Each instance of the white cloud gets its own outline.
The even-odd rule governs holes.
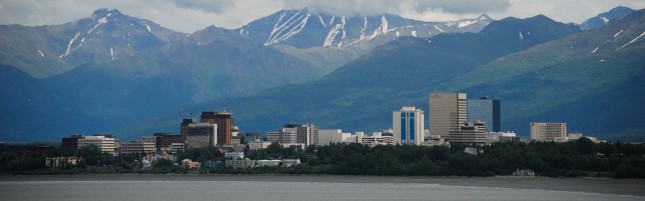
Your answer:
[[[236,28],[245,24],[283,9],[292,8],[301,8],[307,6],[320,12],[346,16],[358,14],[367,15],[386,13],[398,14],[409,18],[430,21],[438,21],[453,20],[477,16],[482,13],[486,13],[497,19],[512,16],[523,18],[541,14],[548,16],[558,21],[579,23],[588,18],[617,6],[622,5],[636,9],[641,9],[645,7],[645,0],[587,0],[582,2],[577,0],[479,0],[475,1],[467,0],[317,0],[175,0],[59,0],[55,1],[45,0],[0,0],[0,24],[20,24],[32,26],[39,25],[60,24],[73,21],[90,16],[93,11],[100,8],[115,8],[127,15],[152,20],[168,28],[188,33],[199,30],[211,25],[227,28]]]

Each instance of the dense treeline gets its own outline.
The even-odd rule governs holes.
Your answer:
[[[516,143],[498,143],[488,146],[475,146],[480,154],[475,155],[464,152],[465,145],[453,145],[449,148],[441,146],[428,147],[403,145],[370,147],[359,144],[331,144],[324,146],[310,146],[303,150],[292,148],[283,148],[278,144],[273,144],[266,149],[255,151],[245,150],[247,157],[253,160],[299,158],[303,164],[289,168],[269,167],[234,169],[221,165],[215,168],[199,170],[200,173],[243,173],[326,174],[377,175],[480,176],[509,175],[518,169],[530,169],[540,176],[592,176],[626,178],[645,178],[645,144],[617,143],[605,143],[595,144],[586,137],[576,141],[564,143],[544,142]],[[141,155],[130,155],[114,156],[100,152],[94,145],[72,150],[61,148],[40,149],[31,145],[22,146],[2,146],[0,159],[1,163],[0,170],[4,173],[33,174],[153,173],[188,173],[189,169],[166,160],[159,160],[152,164],[152,169],[141,169]],[[212,161],[225,161],[224,156],[214,148],[188,149],[176,154],[178,160],[186,158],[201,162]],[[45,168],[44,158],[55,156],[76,156],[85,158],[78,166],[59,169]]]
[[[586,137],[576,141],[564,143],[546,142],[515,143],[498,143],[488,146],[480,146],[476,147],[482,154],[474,155],[464,152],[465,145],[453,144],[450,148],[439,146],[432,147],[399,145],[393,146],[377,146],[372,148],[359,144],[331,144],[327,146],[311,146],[299,153],[292,148],[283,148],[273,145],[269,148],[255,153],[250,153],[249,157],[253,159],[280,158],[299,158],[305,164],[292,168],[273,170],[268,170],[281,173],[322,174],[383,175],[478,176],[509,175],[519,169],[530,169],[542,176],[612,176],[618,178],[645,178],[645,144],[615,143],[605,143],[595,144]]]

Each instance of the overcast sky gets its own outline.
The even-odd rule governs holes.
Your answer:
[[[409,18],[427,21],[441,21],[454,20],[478,16],[485,13],[496,19],[512,16],[522,18],[543,14],[557,21],[580,23],[586,19],[620,5],[636,9],[645,8],[645,0],[324,0],[320,1],[310,0],[0,0],[0,24],[19,24],[32,26],[41,25],[61,24],[89,17],[93,11],[102,8],[115,8],[127,15],[154,21],[167,28],[187,33],[191,33],[211,25],[227,28],[237,28],[256,19],[269,15],[283,9],[309,7],[325,13],[348,16],[357,14],[368,15],[387,13],[396,14]]]

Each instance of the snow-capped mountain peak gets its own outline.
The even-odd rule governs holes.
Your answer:
[[[493,19],[484,14],[477,18],[448,22],[426,22],[403,18],[397,15],[387,14],[364,16],[339,16],[331,15],[309,8],[304,8],[297,10],[284,10],[252,22],[233,31],[248,37],[267,46],[287,45],[299,48],[324,47],[341,47],[369,43],[376,45],[393,40],[397,37],[405,36],[420,37],[427,37],[446,32],[475,32],[480,30]]]
[[[583,30],[587,30],[603,26],[609,22],[613,20],[629,14],[635,11],[633,9],[621,6],[618,6],[606,12],[597,15],[597,16],[589,18],[579,25]]]

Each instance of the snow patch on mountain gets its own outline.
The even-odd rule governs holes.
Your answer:
[[[41,56],[42,57],[44,58],[45,56],[43,52],[39,49],[37,49],[37,51]]]
[[[99,19],[96,25],[86,33],[89,34],[93,32],[96,28],[103,24],[105,24],[109,21],[108,20],[106,17],[102,17],[104,18]]]
[[[388,31],[388,22],[385,16],[382,16],[381,19],[381,30],[382,28],[381,32],[383,33],[387,33]]]
[[[340,29],[342,25],[340,24],[336,24],[334,28],[332,28],[325,39],[324,44],[323,42],[323,47],[328,47],[332,45],[334,39],[339,32]]]
[[[71,48],[74,42],[78,37],[80,34],[80,32],[77,32],[74,37],[70,40],[66,51],[64,54],[59,56],[59,58],[62,58],[68,55],[69,55]]]
[[[286,21],[280,25],[279,25],[283,17],[282,15],[274,27],[274,28],[264,45],[267,46],[278,43],[281,41],[286,40],[300,32],[304,28],[307,23],[308,19],[311,15],[309,12],[305,15],[299,15],[303,11],[299,11]]]
[[[609,19],[605,17],[600,17],[605,25],[607,23],[609,22]]]
[[[323,17],[319,15],[318,17],[320,21],[320,22],[323,26],[323,27],[327,28],[327,26],[324,22],[322,18]]]
[[[473,24],[479,22],[476,20],[471,20],[473,21],[468,20],[467,21],[463,21],[459,22],[458,26],[456,27],[461,28],[462,28]]]
[[[114,60],[114,52],[113,48],[110,48],[111,61],[112,60]]]
[[[441,32],[446,32],[440,28],[436,25],[434,25],[434,28]]]
[[[518,32],[519,34],[520,39],[523,40],[524,38],[522,32]]]
[[[150,26],[147,24],[145,24],[146,28],[147,28],[148,32],[152,33]]]
[[[612,37],[614,38],[618,36],[619,35],[625,31],[623,30],[622,30],[618,32]]]
[[[365,17],[363,17],[364,21],[363,28],[361,29],[361,33],[359,39],[360,40],[364,39],[365,37],[365,32],[367,25],[367,18]]]
[[[638,36],[626,44],[616,49],[617,50],[619,50],[626,47],[627,46],[631,44],[645,35],[645,31]]]
[[[412,30],[414,31],[411,31],[411,35],[415,37],[417,37],[416,31]],[[397,31],[397,33],[398,33],[398,32]],[[398,36],[398,35],[397,34],[397,36]]]

